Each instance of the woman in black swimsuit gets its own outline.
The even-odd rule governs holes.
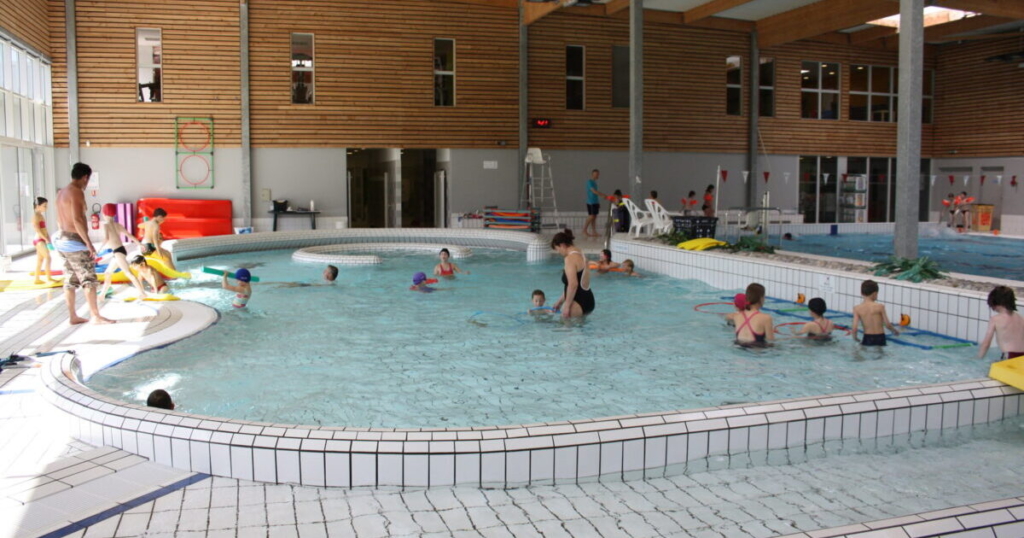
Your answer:
[[[580,249],[574,246],[574,237],[571,230],[567,229],[553,236],[551,247],[564,257],[565,262],[562,277],[564,288],[562,296],[554,303],[553,308],[561,311],[563,318],[578,317],[591,313],[595,307],[595,298],[590,286],[590,273],[587,260]]]

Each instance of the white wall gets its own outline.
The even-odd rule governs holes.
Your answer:
[[[512,209],[519,206],[518,149],[492,150],[470,149],[451,149],[449,168],[449,193],[450,213],[462,213],[480,210],[485,206],[495,206]],[[484,168],[484,162],[497,162],[497,168]],[[450,155],[439,155],[439,166],[445,167],[440,159]]]

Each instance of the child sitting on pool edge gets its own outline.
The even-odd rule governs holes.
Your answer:
[[[234,274],[234,279],[238,281],[239,285],[235,286],[228,284],[228,272],[222,276],[222,288],[227,290],[234,291],[236,295],[232,302],[233,308],[245,308],[250,299],[252,294],[251,282],[251,274],[248,269],[240,268]]]
[[[855,341],[857,340],[857,332],[860,324],[864,325],[864,335],[860,342],[863,346],[886,346],[885,328],[889,329],[895,336],[899,336],[899,332],[889,321],[884,305],[877,302],[879,287],[877,283],[872,280],[867,280],[862,283],[861,290],[864,301],[853,309],[854,316],[851,333]]]
[[[428,293],[438,290],[429,286],[428,284],[437,283],[437,279],[428,279],[424,272],[418,272],[413,275],[413,284],[409,289],[412,291],[416,291]]]
[[[835,327],[833,322],[825,318],[824,315],[827,310],[826,302],[821,298],[816,297],[811,299],[808,303],[808,309],[811,313],[812,321],[805,324],[794,334],[799,335],[807,335],[808,338],[815,339],[826,339],[831,338],[831,333]]]
[[[1005,286],[998,286],[991,291],[987,300],[988,305],[995,313],[990,319],[986,335],[981,343],[977,358],[983,358],[991,345],[993,337],[997,337],[998,345],[1003,354],[1003,359],[1010,359],[1024,356],[1024,318],[1016,312],[1016,299],[1013,289]]]

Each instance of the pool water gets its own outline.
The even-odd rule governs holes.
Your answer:
[[[1024,281],[1024,266],[1020,262],[1020,253],[1024,246],[1024,241],[1005,238],[958,234],[946,228],[923,230],[919,238],[919,255],[934,259],[944,271]],[[783,241],[782,248],[790,251],[875,262],[881,262],[893,254],[893,236],[873,234],[840,234],[836,235],[800,235],[793,241]]]
[[[221,320],[208,330],[165,348],[151,351],[95,374],[87,384],[106,395],[139,403],[155,388],[168,389],[182,412],[268,422],[370,427],[447,427],[521,424],[672,410],[985,377],[989,362],[973,360],[973,347],[927,351],[903,345],[864,351],[847,336],[825,344],[783,339],[771,349],[753,350],[735,347],[732,332],[716,315],[694,312],[695,305],[718,301],[728,293],[697,282],[660,277],[629,278],[620,274],[592,275],[597,309],[580,324],[528,315],[531,291],[543,288],[551,304],[561,294],[561,258],[527,265],[522,253],[479,249],[458,264],[473,274],[435,285],[441,290],[431,294],[408,292],[414,271],[430,272],[437,259],[427,255],[391,255],[378,266],[344,267],[335,286],[284,287],[281,283],[319,284],[323,266],[291,262],[289,250],[218,256],[179,264],[197,276],[190,282],[173,282],[172,291],[183,299],[200,301],[221,310]],[[199,272],[201,266],[248,267],[261,279],[246,310],[231,309],[231,293],[221,290],[219,279]],[[776,323],[799,320],[782,314]]]

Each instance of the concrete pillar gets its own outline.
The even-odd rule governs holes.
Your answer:
[[[69,160],[72,164],[80,161],[79,115],[78,113],[77,56],[76,11],[75,0],[65,0],[65,15],[67,82],[69,150]]]
[[[643,94],[644,90],[643,71],[643,46],[644,42],[643,29],[644,22],[643,5],[643,0],[632,0],[629,7],[630,35],[630,126],[629,149],[629,174],[630,194],[634,200],[642,200],[644,196],[641,180],[642,176],[643,156]]]
[[[750,67],[749,72],[750,80],[748,85],[750,89],[749,104],[749,136],[747,162],[747,169],[750,173],[749,180],[746,185],[746,206],[751,207],[758,206],[757,199],[757,177],[759,141],[759,104],[760,52],[757,40],[757,32],[753,31],[750,36]],[[734,177],[742,178],[742,174],[734,174]],[[721,193],[716,193],[716,196],[721,196]]]
[[[247,0],[241,0],[240,5],[240,56],[241,100],[241,157],[242,207],[241,212],[244,227],[252,226],[252,212],[253,206],[251,150],[249,64],[249,17]]]
[[[518,81],[519,85],[518,104],[519,109],[518,162],[517,196],[521,198],[524,191],[524,184],[526,169],[525,158],[529,142],[528,72],[528,33],[529,27],[525,24],[523,18],[525,7],[521,1],[520,7],[519,42],[519,76]]]
[[[918,235],[922,110],[922,93],[924,28],[923,21],[924,0],[900,0],[898,123],[896,188],[894,249],[896,256],[907,258],[918,258]]]

